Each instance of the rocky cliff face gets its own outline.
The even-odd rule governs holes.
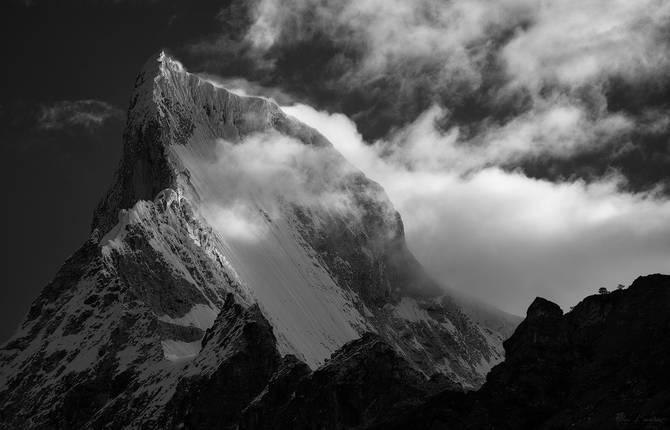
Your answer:
[[[347,344],[335,353],[329,361],[313,373],[303,371],[297,376],[288,371],[282,369],[259,397],[245,409],[240,425],[240,429],[332,429],[365,428],[384,419],[389,412],[412,404],[447,387],[456,388],[453,383],[443,378],[436,377],[428,381],[405,360],[397,354],[396,350],[375,334],[367,333],[361,338]]]
[[[480,391],[465,394],[452,391],[445,391],[423,402],[421,406],[409,408],[383,420],[378,428],[451,428],[476,429],[665,429],[670,427],[670,311],[670,275],[651,275],[639,278],[627,289],[588,297],[566,314],[556,305],[538,297],[528,309],[527,317],[505,343],[506,360],[492,370]]]
[[[0,351],[0,422],[4,428],[200,428],[233,426],[263,418],[253,410],[299,385],[308,398],[318,379],[349,355],[334,355],[331,364],[323,364],[338,349],[368,332],[377,334],[352,345],[358,358],[368,346],[373,357],[393,356],[388,365],[406,387],[384,399],[384,408],[395,403],[401,390],[426,391],[417,382],[428,378],[469,388],[480,386],[488,369],[503,359],[502,341],[516,325],[514,320],[490,312],[484,319],[445,294],[423,271],[405,245],[402,222],[380,187],[348,164],[318,132],[285,115],[277,105],[265,99],[235,95],[185,71],[179,63],[163,54],[150,60],[137,79],[124,134],[124,152],[114,184],[96,210],[89,239],[66,263],[34,302],[21,328]],[[372,403],[341,418],[343,425],[357,419],[365,423],[378,415],[380,408]],[[259,167],[248,160],[263,162],[253,176],[247,170]],[[291,187],[277,187],[287,180]],[[299,409],[299,402],[285,406]],[[360,392],[363,399],[372,392]]]

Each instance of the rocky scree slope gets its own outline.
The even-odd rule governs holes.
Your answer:
[[[32,305],[18,332],[0,350],[0,425],[4,428],[141,428],[206,427],[211,424],[235,426],[238,419],[253,420],[251,404],[272,380],[291,385],[280,375],[312,372],[344,345],[371,331],[404,368],[413,388],[422,377],[470,388],[480,386],[488,369],[503,359],[502,340],[514,329],[514,319],[492,313],[486,318],[468,316],[468,307],[442,291],[425,273],[406,247],[402,223],[380,186],[349,165],[318,132],[285,115],[277,105],[263,98],[238,96],[187,72],[178,62],[162,53],[149,61],[137,78],[124,135],[124,150],[114,184],[95,212],[90,236],[84,245],[70,257]],[[308,192],[287,196],[264,193],[262,187],[246,193],[244,170],[235,170],[235,152],[261,141],[266,149],[288,139],[290,148],[299,148],[294,166],[308,185]],[[240,218],[224,216],[241,203],[252,228],[231,229]],[[336,196],[346,204],[324,203],[322,196]]]

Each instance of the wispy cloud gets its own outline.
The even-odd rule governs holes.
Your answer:
[[[555,82],[573,87],[600,80],[609,76],[622,76],[631,80],[641,80],[667,69],[670,64],[669,42],[665,36],[670,19],[670,4],[661,0],[642,0],[633,2],[622,0],[554,0],[538,3],[532,10],[533,24],[513,37],[503,48],[501,52],[508,71],[517,84],[539,88],[545,82]]]
[[[557,301],[566,308],[601,286],[610,286],[632,281],[639,274],[667,271],[670,258],[670,199],[654,192],[634,193],[620,191],[621,177],[614,176],[591,182],[580,180],[554,182],[531,178],[519,171],[506,171],[497,166],[521,154],[531,155],[540,150],[565,150],[553,148],[538,149],[524,139],[528,125],[523,122],[509,131],[512,149],[499,142],[485,142],[473,157],[473,149],[459,140],[457,132],[442,133],[428,115],[394,134],[389,141],[381,140],[372,145],[364,142],[354,123],[344,115],[321,112],[304,105],[293,105],[283,110],[321,131],[351,162],[384,187],[403,218],[410,247],[433,275],[442,282],[469,293],[511,312],[522,313],[534,296],[541,295]],[[563,127],[581,119],[579,113],[569,112],[547,113],[550,118],[538,122],[548,124],[549,132],[562,132]],[[564,138],[573,142],[560,145],[578,145],[583,136],[604,125],[588,124],[583,131],[565,134]],[[529,124],[539,123],[529,118]]]
[[[250,96],[263,97],[271,99],[280,104],[290,104],[295,101],[294,97],[278,88],[274,87],[267,87],[255,82],[240,77],[234,78],[222,78],[217,76],[204,73],[199,75],[201,79],[205,80],[218,88],[223,88],[233,92],[238,95],[245,96]]]
[[[39,115],[37,119],[38,125],[42,130],[61,130],[76,127],[92,130],[112,120],[119,120],[123,118],[123,111],[105,102],[97,100],[66,100],[48,103],[41,104]]]
[[[443,86],[450,80],[466,79],[476,86],[485,72],[482,68],[490,65],[484,57],[491,54],[503,62],[504,69],[513,83],[539,89],[540,84],[557,82],[572,86],[581,85],[608,75],[624,74],[633,79],[639,79],[642,72],[656,72],[667,68],[670,60],[665,36],[670,19],[670,5],[662,0],[551,0],[539,2],[531,0],[458,0],[447,2],[440,0],[366,0],[328,1],[304,0],[259,0],[254,11],[254,20],[246,36],[254,48],[267,51],[278,45],[291,45],[324,35],[338,45],[351,46],[362,55],[359,61],[351,65],[350,74],[364,74],[371,78],[380,72],[399,73],[398,67],[407,60],[440,64],[435,76],[445,80],[434,84]]]
[[[276,132],[262,132],[250,135],[235,143],[220,139],[215,142],[192,142],[198,149],[194,151],[179,147],[174,149],[190,173],[190,182],[196,187],[204,215],[227,238],[249,242],[259,239],[268,234],[266,218],[282,218],[290,206],[297,205],[302,209],[328,216],[334,212],[352,219],[359,219],[363,212],[354,196],[346,188],[359,177],[359,172],[351,167],[340,154],[329,145],[307,145],[298,140]],[[388,216],[395,216],[386,200],[384,207],[390,210]]]

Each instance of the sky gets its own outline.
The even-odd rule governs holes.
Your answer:
[[[121,152],[125,113],[136,74],[149,56],[165,48],[190,70],[237,91],[272,98],[290,114],[321,131],[350,162],[381,184],[404,219],[409,247],[438,281],[520,316],[536,295],[556,301],[565,309],[602,286],[612,288],[652,271],[670,273],[670,4],[663,0],[340,0],[167,1],[161,0],[3,1],[2,14],[5,87],[0,94],[0,143],[4,162],[5,279],[0,304],[0,340],[12,334],[34,298],[71,253],[86,240],[94,206],[110,186]]]

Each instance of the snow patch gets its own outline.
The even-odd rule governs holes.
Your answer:
[[[163,340],[161,343],[164,353],[164,357],[168,360],[174,362],[186,360],[197,356],[201,348],[201,341],[190,342],[186,342],[175,340]]]
[[[118,215],[118,222],[99,242],[103,255],[108,257],[113,249],[119,252],[124,252],[125,246],[123,242],[127,234],[127,227],[133,224],[137,224],[150,217],[150,202],[143,201],[139,201],[130,209],[121,209]]]
[[[209,329],[213,324],[218,314],[218,310],[214,309],[209,306],[202,304],[195,304],[191,309],[191,310],[181,317],[177,318],[172,318],[167,315],[161,315],[158,319],[163,322],[184,326],[194,326],[204,330]]]

